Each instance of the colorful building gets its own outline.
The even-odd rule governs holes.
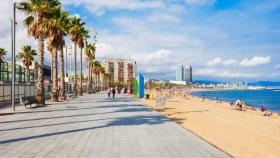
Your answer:
[[[105,72],[110,74],[111,75],[110,82],[119,82],[127,84],[131,83],[132,85],[133,81],[133,75],[136,68],[136,64],[134,60],[128,59],[104,59],[102,63],[105,68]]]

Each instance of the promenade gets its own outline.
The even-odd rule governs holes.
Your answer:
[[[225,153],[212,146],[165,117],[141,104],[130,97],[125,95],[117,95],[117,99],[113,100],[107,98],[106,94],[101,93],[93,95],[87,95],[71,101],[57,103],[41,108],[36,108],[20,111],[12,115],[0,116],[0,157],[7,158],[42,158],[46,157],[53,158],[74,158],[78,157],[113,158],[205,158],[219,158],[228,157]]]

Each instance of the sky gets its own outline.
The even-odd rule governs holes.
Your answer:
[[[128,58],[136,60],[138,71],[143,73],[146,78],[169,80],[175,80],[175,73],[177,64],[190,65],[193,67],[193,76],[194,80],[239,81],[257,81],[261,80],[280,81],[280,0],[61,0],[63,7],[73,16],[80,16],[86,23],[87,28],[91,31],[91,36],[97,33],[97,59],[112,58]],[[0,0],[0,47],[10,50],[10,26],[11,8],[13,0]],[[18,52],[23,44],[30,44],[37,50],[37,42],[31,37],[27,37],[26,30],[22,24],[25,14],[18,11],[17,14],[18,21],[17,30],[17,50]],[[46,63],[50,63],[50,54],[46,51]],[[9,55],[5,58],[9,61]],[[71,43],[68,38],[69,46]]]

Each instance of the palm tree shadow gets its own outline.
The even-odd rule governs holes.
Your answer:
[[[65,135],[65,134],[81,132],[98,129],[101,128],[107,128],[115,126],[130,126],[147,125],[151,125],[162,124],[170,121],[170,120],[163,116],[159,115],[140,115],[138,116],[123,117],[113,118],[109,118],[106,120],[112,120],[107,123],[107,124],[99,126],[95,126],[84,128],[80,128],[71,130],[67,130],[56,132],[51,132],[43,134],[36,135],[24,137],[17,138],[5,140],[0,141],[0,144],[7,144],[12,143],[29,140],[33,139],[37,139],[54,136],[61,135]],[[73,123],[77,123],[75,122],[70,122]],[[93,121],[95,120],[91,120],[89,121]]]

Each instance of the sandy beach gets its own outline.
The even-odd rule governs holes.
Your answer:
[[[166,104],[164,111],[161,111],[162,114],[175,121],[183,127],[199,136],[210,143],[228,153],[234,157],[243,158],[280,158],[280,118],[278,114],[273,114],[273,116],[269,117],[262,116],[261,112],[252,110],[240,111],[236,110],[227,103],[220,103],[210,100],[202,101],[201,98],[189,96],[186,98],[177,96],[173,99],[170,99]],[[153,108],[155,107],[155,100],[150,100],[140,99],[141,102]]]

